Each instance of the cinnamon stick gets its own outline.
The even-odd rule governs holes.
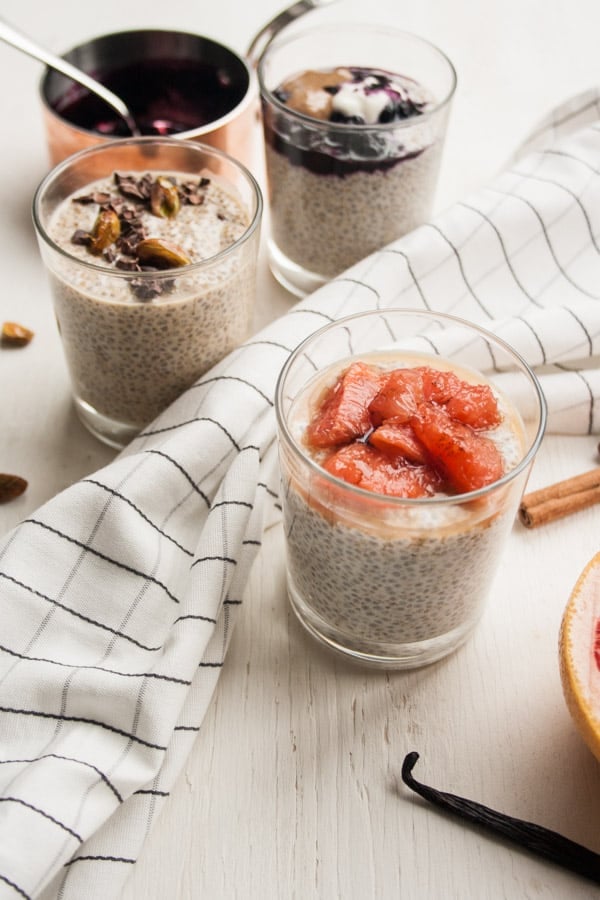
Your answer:
[[[519,507],[519,518],[523,525],[529,528],[533,528],[572,514],[600,502],[600,467],[529,493],[524,496]]]

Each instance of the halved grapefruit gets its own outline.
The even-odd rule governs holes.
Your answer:
[[[571,594],[562,619],[559,638],[559,650],[560,672],[564,695],[569,710],[577,727],[596,758],[600,760],[600,551],[591,560],[581,574]]]

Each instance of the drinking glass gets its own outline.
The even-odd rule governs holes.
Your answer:
[[[33,202],[33,215],[40,251],[50,279],[56,317],[71,378],[77,412],[86,428],[111,446],[122,447],[205,372],[248,337],[252,325],[262,203],[261,191],[251,173],[222,150],[173,138],[115,139],[75,154],[56,166],[40,184]],[[192,263],[164,269],[173,256],[161,248],[151,266],[126,263],[123,269],[73,243],[74,229],[57,225],[57,216],[73,198],[86,197],[99,182],[105,189],[116,172],[122,175],[176,178],[179,183],[212,184],[219,201],[187,203],[175,217],[148,216],[148,239],[158,230],[168,244],[183,245],[193,250]],[[99,204],[78,202],[73,205],[92,222]]]
[[[545,430],[546,406],[538,380],[525,361],[506,343],[474,324],[447,315],[392,308],[355,315],[325,326],[299,345],[281,371],[276,392],[276,400],[289,600],[302,625],[321,643],[349,657],[380,667],[411,668],[436,661],[461,646],[478,622],[516,514],[528,474]],[[503,416],[494,439],[504,458],[503,475],[487,485],[465,493],[441,493],[409,499],[366,490],[326,471],[317,455],[307,445],[304,432],[316,406],[339,375],[357,360],[389,368],[404,365],[450,370],[472,382],[492,386]]]
[[[269,251],[271,269],[280,282],[298,296],[306,294],[375,250],[402,236],[427,220],[431,211],[450,106],[456,84],[455,70],[446,56],[436,47],[418,36],[381,26],[333,25],[316,27],[275,41],[268,47],[259,64],[258,75],[262,106],[271,228]],[[338,68],[363,69],[403,76],[416,94],[425,89],[429,102],[420,114],[373,124],[341,122],[316,118],[286,104],[280,85],[297,74]]]

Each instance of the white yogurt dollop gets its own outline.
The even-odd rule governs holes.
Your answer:
[[[347,82],[342,84],[333,98],[332,105],[333,110],[347,117],[357,116],[363,119],[366,124],[377,124],[380,115],[389,102],[389,94],[384,90],[369,90],[368,94],[365,89],[374,86],[374,80],[368,78],[360,82]]]

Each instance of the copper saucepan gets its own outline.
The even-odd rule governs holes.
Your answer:
[[[252,40],[245,58],[221,43],[202,35],[171,30],[132,30],[103,35],[75,47],[63,54],[63,58],[110,88],[127,103],[138,123],[144,124],[144,108],[148,107],[146,131],[152,134],[175,134],[182,139],[199,140],[229,153],[253,169],[257,163],[257,121],[259,117],[259,99],[255,67],[265,49],[281,29],[300,16],[335,0],[298,0],[267,23]],[[57,71],[47,68],[39,86],[50,159],[53,165],[75,152],[116,136],[126,136],[128,131],[119,132],[122,121],[111,119],[111,111],[85,89]],[[189,88],[193,83],[195,95],[206,97],[206,106],[200,117]],[[148,96],[155,90],[155,102],[149,105]]]

